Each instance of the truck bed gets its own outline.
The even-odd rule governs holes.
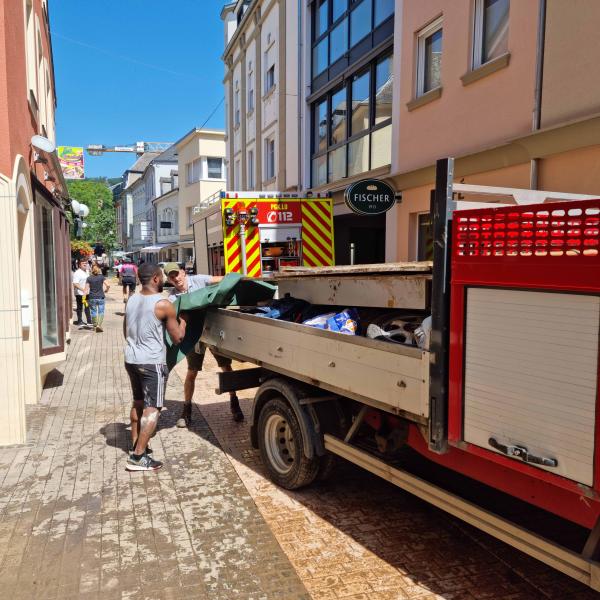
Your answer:
[[[240,361],[253,363],[270,370],[405,417],[420,423],[427,422],[429,398],[429,352],[413,347],[317,329],[308,326],[242,313],[234,309],[215,309],[208,312],[202,337],[203,342],[220,353]]]

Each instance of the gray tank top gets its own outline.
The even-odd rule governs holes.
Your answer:
[[[132,364],[166,364],[166,347],[164,339],[165,331],[165,324],[156,317],[154,311],[157,302],[166,298],[161,294],[145,295],[138,293],[129,298],[126,307],[126,337],[125,362]]]

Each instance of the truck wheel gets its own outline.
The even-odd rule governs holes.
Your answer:
[[[302,434],[296,415],[290,406],[280,397],[276,397],[267,401],[260,413],[258,423],[258,443],[262,461],[267,468],[270,478],[281,487],[288,489],[296,489],[312,483],[318,474],[320,461],[316,456],[310,459],[304,456]]]

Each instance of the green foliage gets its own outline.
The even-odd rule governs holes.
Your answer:
[[[88,226],[83,229],[81,239],[91,243],[101,242],[105,247],[107,251],[112,250],[116,244],[116,218],[112,194],[106,183],[106,179],[86,180],[73,180],[67,181],[70,197],[88,206],[90,210],[89,216],[84,219]],[[76,232],[72,228],[72,238]]]

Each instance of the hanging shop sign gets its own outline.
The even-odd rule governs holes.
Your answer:
[[[348,207],[354,212],[361,215],[377,215],[385,213],[395,205],[395,191],[387,184],[381,181],[374,179],[369,179],[356,182],[347,188],[345,195],[345,200]]]

